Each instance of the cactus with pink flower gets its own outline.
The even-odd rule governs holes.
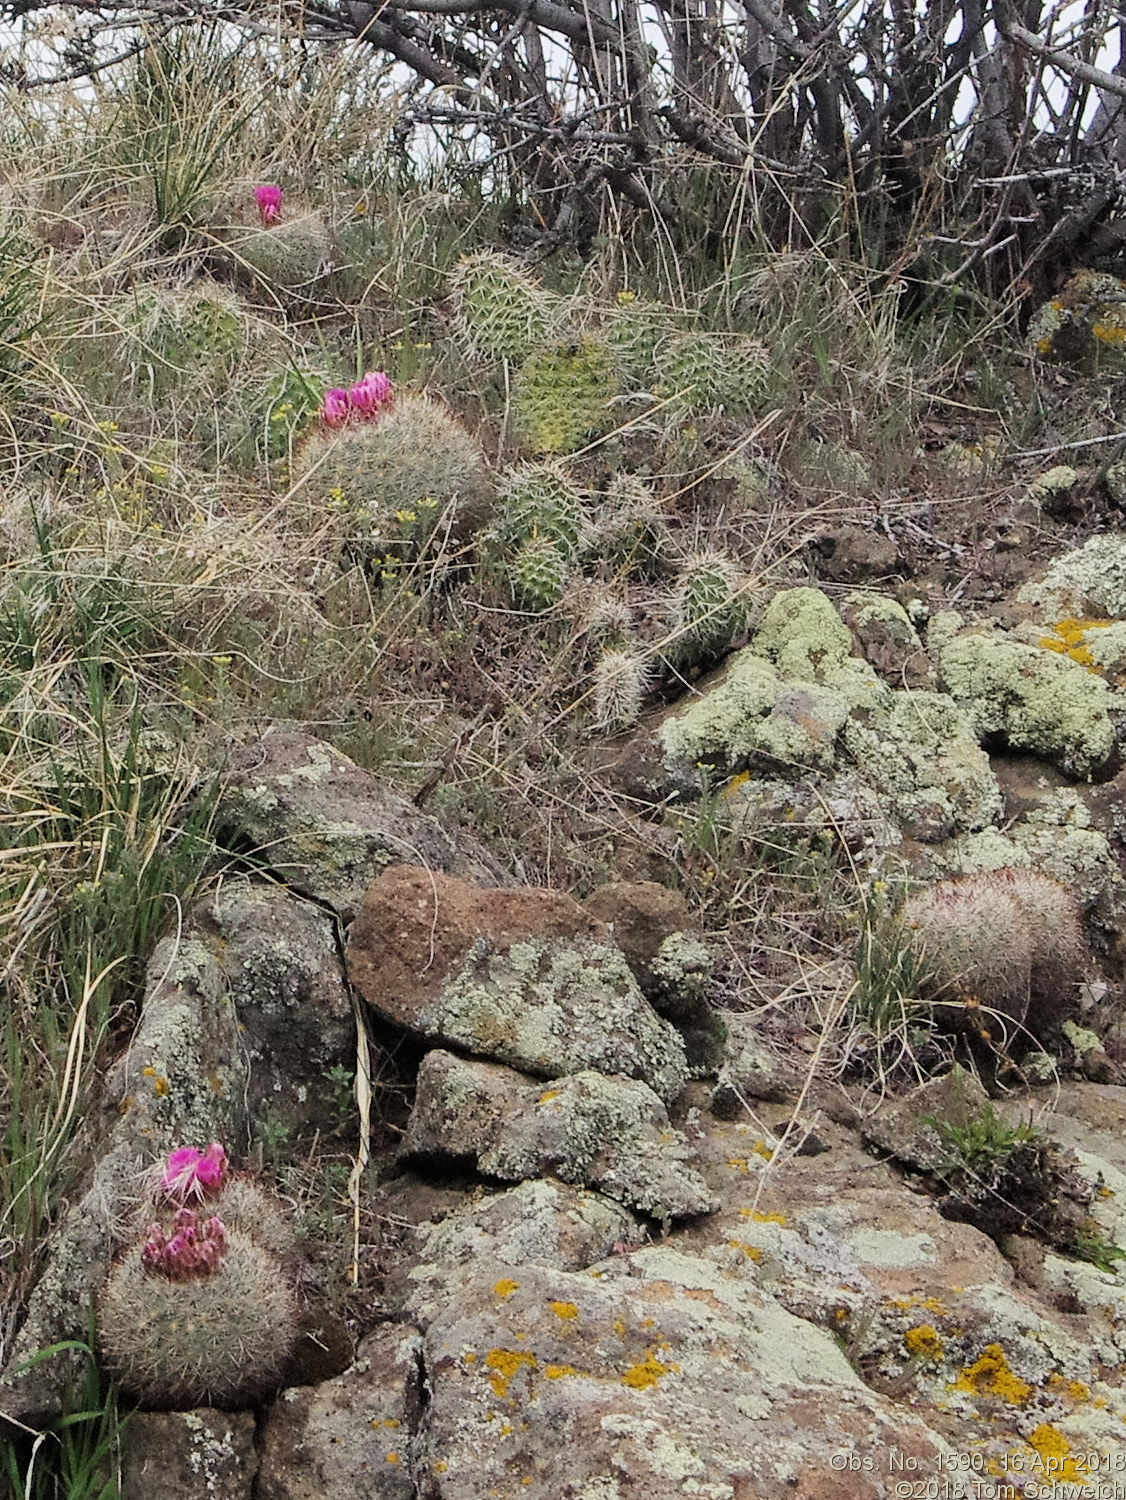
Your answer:
[[[156,1176],[148,1224],[110,1271],[98,1305],[99,1341],[103,1360],[124,1389],[148,1407],[183,1408],[204,1404],[233,1405],[255,1399],[277,1382],[297,1335],[297,1305],[287,1267],[290,1236],[277,1203],[242,1176],[230,1177],[225,1149],[216,1141],[205,1147],[181,1147],[171,1153]]]
[[[324,395],[320,412],[322,423],[333,430],[351,423],[376,421],[394,405],[393,389],[389,377],[382,371],[367,373],[347,390],[338,387],[327,390]]]

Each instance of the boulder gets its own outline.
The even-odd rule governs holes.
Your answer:
[[[713,1200],[694,1165],[695,1154],[681,1133],[672,1129],[659,1097],[641,1081],[589,1071],[555,1079],[547,1088],[506,1067],[462,1059],[440,1049],[427,1054],[420,1069],[416,1097],[403,1146],[404,1159],[428,1161],[470,1160],[481,1173],[507,1181],[521,1181],[553,1173],[565,1182],[596,1188],[638,1212],[664,1221],[709,1212]]]
[[[254,1487],[259,1465],[255,1442],[255,1420],[251,1412],[224,1412],[205,1407],[189,1411],[163,1413],[133,1412],[123,1429],[121,1468],[121,1500],[224,1500],[248,1500],[259,1493]]]

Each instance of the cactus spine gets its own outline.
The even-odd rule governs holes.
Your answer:
[[[533,350],[522,364],[515,384],[515,408],[517,421],[526,434],[532,447],[542,453],[571,453],[582,447],[590,437],[606,431],[611,415],[610,401],[616,389],[614,365],[604,345],[586,336],[573,343]]]
[[[683,571],[676,597],[677,629],[673,652],[683,659],[702,661],[722,654],[745,627],[746,608],[740,594],[737,570],[730,558],[713,551],[691,557]]]
[[[492,252],[482,252],[464,258],[453,274],[452,285],[456,308],[455,332],[469,352],[476,357],[520,363],[537,347],[551,340],[561,324],[561,301],[548,293],[513,260]]]
[[[522,608],[535,611],[547,610],[560,599],[569,573],[569,561],[559,545],[548,536],[534,534],[521,543],[511,558],[509,569],[514,600]]]
[[[602,652],[595,666],[593,682],[595,727],[608,733],[628,728],[637,722],[649,684],[649,672],[644,658],[638,651],[627,648],[609,648]]]

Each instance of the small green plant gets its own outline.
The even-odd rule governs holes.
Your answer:
[[[852,1021],[868,1030],[879,1040],[908,1023],[919,1007],[918,994],[926,972],[924,964],[914,949],[901,917],[889,910],[886,884],[878,880],[867,894],[861,913],[860,931],[855,954],[856,982],[850,1001]]]
[[[983,1181],[993,1179],[999,1167],[1018,1145],[1044,1139],[1030,1124],[1009,1126],[996,1112],[991,1104],[985,1103],[976,1114],[961,1124],[930,1118],[925,1122],[937,1130],[949,1152],[949,1158],[935,1169],[934,1175],[942,1181],[965,1175]]]
[[[1090,1220],[1076,1232],[1074,1252],[1076,1258],[1091,1264],[1102,1271],[1113,1274],[1117,1271],[1119,1262],[1126,1261],[1126,1251],[1108,1239],[1102,1228],[1094,1220]]]
[[[24,1368],[69,1349],[86,1360],[82,1380],[69,1385],[64,1395],[61,1416],[32,1439],[30,1433],[25,1444],[12,1439],[3,1441],[4,1464],[0,1469],[0,1491],[7,1480],[10,1496],[33,1500],[120,1500],[121,1440],[129,1419],[119,1414],[116,1388],[101,1375],[91,1344],[69,1341],[40,1351]]]

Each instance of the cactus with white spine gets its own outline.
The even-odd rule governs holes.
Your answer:
[[[608,648],[602,652],[595,666],[593,677],[594,723],[597,729],[610,733],[631,727],[639,719],[644,699],[650,684],[650,673],[644,657],[638,650],[626,648]]]
[[[549,540],[569,563],[576,557],[586,527],[580,493],[568,474],[556,463],[520,465],[509,470],[502,476],[499,487],[499,499],[493,534],[503,547],[510,548],[535,536]]]
[[[492,252],[479,252],[464,258],[454,271],[451,284],[456,308],[455,332],[461,342],[475,357],[521,363],[535,348],[548,342],[559,332],[564,318],[562,300],[547,292],[511,258]]]
[[[726,335],[703,331],[692,331],[674,335],[660,348],[661,380],[659,391],[676,397],[675,406],[686,409],[705,410],[720,408],[729,413],[745,412],[758,394],[767,365],[766,351],[757,340],[741,335]]]
[[[712,550],[691,557],[682,572],[676,596],[676,612],[677,624],[674,657],[685,660],[705,661],[721,655],[746,626],[746,605],[741,595],[739,574],[731,558]]]

